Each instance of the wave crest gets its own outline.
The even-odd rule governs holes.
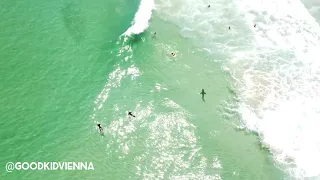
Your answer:
[[[142,33],[143,31],[149,27],[149,20],[151,19],[152,13],[153,10],[155,6],[154,4],[154,0],[141,0],[138,10],[135,15],[132,25],[123,35],[129,35]]]

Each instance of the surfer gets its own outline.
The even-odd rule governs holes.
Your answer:
[[[208,9],[209,8],[212,6],[208,5]]]
[[[229,31],[231,29],[229,25]]]
[[[176,55],[176,54],[172,52],[171,54],[174,58]]]
[[[153,34],[155,37],[156,33],[156,32],[154,32]]]
[[[203,88],[201,93],[200,93],[202,96],[202,100],[205,101],[204,99],[204,95],[207,94],[203,91],[205,90]]]
[[[133,117],[137,117],[133,115],[132,112],[128,112],[128,115]]]
[[[99,129],[100,133],[102,133],[103,129],[101,126],[100,122],[98,125],[97,123],[97,125]]]
[[[254,27],[256,27],[256,24],[254,24]]]

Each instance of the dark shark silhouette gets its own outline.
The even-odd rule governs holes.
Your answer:
[[[201,93],[200,93],[202,96],[202,100],[205,101],[204,98],[205,93],[206,94],[203,88]]]

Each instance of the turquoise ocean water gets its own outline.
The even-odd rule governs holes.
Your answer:
[[[318,128],[320,124],[319,94],[320,82],[318,55],[320,29],[319,24],[319,4],[315,1],[278,1],[220,0],[211,1],[199,0],[133,0],[81,1],[60,0],[47,2],[35,0],[25,1],[2,0],[0,4],[0,58],[0,121],[1,179],[152,179],[203,180],[208,179],[241,180],[320,179],[320,142]],[[5,168],[8,162],[93,162],[94,171],[42,171],[24,170],[7,172]],[[101,123],[104,131],[102,136],[97,129],[96,123]],[[201,88],[206,90],[205,103],[201,99]],[[131,110],[136,117],[131,119],[126,115]],[[175,57],[170,56],[171,52],[177,53]]]

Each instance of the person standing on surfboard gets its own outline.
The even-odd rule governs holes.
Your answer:
[[[201,93],[200,93],[202,96],[202,100],[205,101],[204,98],[205,93],[206,94],[203,88]]]

